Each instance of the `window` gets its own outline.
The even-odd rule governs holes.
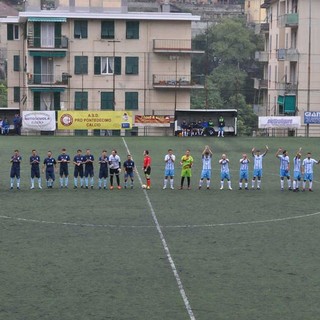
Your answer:
[[[94,74],[97,75],[104,75],[113,74],[120,75],[121,73],[121,57],[94,57]]]
[[[137,57],[126,57],[126,68],[125,73],[128,74],[138,74],[139,72],[139,58]]]
[[[114,61],[113,57],[95,57],[94,60],[94,65],[95,63],[94,70],[94,74],[103,74],[101,75],[113,74],[114,66]]]
[[[54,68],[53,59],[49,58],[41,57],[41,83],[43,84],[48,83],[46,84],[53,83],[54,81]]]
[[[13,58],[13,70],[16,71],[20,71],[20,56],[18,55],[14,55]]]
[[[101,21],[101,39],[114,39],[114,21]]]
[[[74,73],[77,74],[88,74],[88,57],[86,56],[75,56],[74,60],[75,66]]]
[[[101,92],[101,110],[114,110],[114,96],[113,92]]]
[[[53,23],[41,23],[41,47],[44,48],[54,48],[55,44],[55,24]]]
[[[74,38],[81,39],[87,38],[88,36],[88,24],[87,20],[75,20],[74,23]]]
[[[126,24],[126,39],[139,39],[139,21],[127,21]]]
[[[138,110],[138,92],[126,92],[125,95],[125,110]]]
[[[7,40],[19,40],[19,25],[17,24],[7,24]]]
[[[13,90],[14,88],[13,93],[14,94],[13,101],[16,102],[20,102],[20,87],[14,87]]]
[[[74,109],[77,110],[88,110],[88,92],[83,92],[84,91],[80,92],[75,92],[75,104]]]

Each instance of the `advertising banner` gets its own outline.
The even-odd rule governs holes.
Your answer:
[[[132,113],[125,111],[58,111],[58,130],[91,130],[95,129],[102,130],[109,130],[132,129]]]
[[[310,111],[308,112],[304,112],[304,124],[320,124],[320,112],[314,112]]]
[[[157,116],[153,115],[149,116],[145,115],[136,115],[135,118],[135,126],[146,126],[165,127],[170,127],[170,123],[174,121],[174,117],[166,116]]]
[[[259,117],[259,128],[282,128],[286,129],[286,128],[290,129],[295,128],[300,128],[301,124],[301,118],[297,116],[285,116],[283,117],[279,116],[275,116],[273,117]]]
[[[22,127],[25,129],[33,130],[38,131],[55,131],[56,127],[56,122],[55,111],[23,111],[22,114]]]

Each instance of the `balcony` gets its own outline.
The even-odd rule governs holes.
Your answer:
[[[288,83],[283,82],[280,82],[276,83],[276,89],[277,89],[279,94],[281,95],[290,94],[296,94],[298,89],[298,84],[295,82],[286,82]]]
[[[277,57],[278,61],[283,61],[298,62],[299,58],[299,54],[297,49],[295,48],[291,48],[289,49],[278,49],[277,53]]]
[[[38,85],[49,86],[68,86],[69,78],[71,78],[71,76],[67,73],[63,72],[63,73],[59,75],[49,74],[37,74],[27,73],[28,85],[30,86],[35,85],[40,86]]]
[[[255,54],[255,60],[261,62],[268,62],[269,60],[269,53],[265,51],[256,51]]]
[[[254,78],[254,89],[261,90],[267,90],[268,88],[268,80],[266,79],[262,79]]]
[[[279,17],[278,27],[282,27],[297,28],[299,25],[299,14],[297,13],[289,13],[291,14],[286,14]]]
[[[153,42],[153,51],[157,53],[204,53],[205,48],[206,44],[204,41],[194,41],[186,39],[187,40],[175,39],[154,39]]]
[[[39,49],[51,49],[49,50],[56,49],[63,50],[63,49],[67,50],[68,48],[69,41],[67,37],[65,36],[53,38],[46,38],[36,37],[29,35],[28,34],[27,41],[28,45],[28,49],[34,49],[32,48]]]
[[[263,9],[269,8],[271,4],[271,0],[263,0],[265,1],[261,4],[260,8],[265,8]]]
[[[154,88],[165,89],[203,89],[204,87],[204,77],[203,75],[193,76],[176,74],[178,75],[153,75],[153,86]]]
[[[266,23],[262,23],[258,24],[255,25],[255,34],[264,34],[269,33],[269,24],[267,21]]]

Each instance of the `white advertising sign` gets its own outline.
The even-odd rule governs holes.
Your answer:
[[[22,124],[23,128],[31,130],[40,131],[54,131],[56,128],[56,122],[55,111],[23,111],[22,116]]]
[[[284,117],[279,116],[276,116],[272,117],[259,117],[259,125],[258,125],[260,129],[269,128],[285,128],[283,129],[289,128],[287,129],[296,128],[300,128],[301,126],[301,118],[298,116],[282,116]]]

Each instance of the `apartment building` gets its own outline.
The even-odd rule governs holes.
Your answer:
[[[129,13],[125,5],[119,1],[95,0],[62,0],[49,9],[38,0],[29,0],[25,11],[19,13],[19,17],[8,17],[2,20],[7,26],[8,70],[8,107],[25,110],[130,110],[136,115],[174,115],[175,109],[190,109],[190,89],[203,88],[203,77],[191,75],[191,54],[204,53],[194,47],[191,38],[191,22],[201,18],[187,13],[174,13],[166,12],[165,5],[163,12],[149,13]],[[168,134],[160,128],[154,134]]]
[[[265,0],[245,0],[244,6],[244,10],[247,18],[247,23],[250,24],[256,24],[258,27],[261,23],[265,22],[266,17],[266,13],[264,9],[260,7],[264,1]]]
[[[310,124],[304,123],[305,112],[320,112],[319,100],[320,96],[320,44],[317,40],[320,30],[320,1],[316,0],[264,0],[261,7],[266,9],[267,21],[260,24],[259,32],[264,36],[264,51],[256,53],[256,60],[263,63],[263,79],[255,79],[255,87],[258,91],[261,104],[260,115],[295,115],[301,117],[302,127],[293,133],[289,131],[290,134],[295,134],[299,136],[320,136],[320,124]],[[286,135],[288,133],[280,130],[274,134]]]

